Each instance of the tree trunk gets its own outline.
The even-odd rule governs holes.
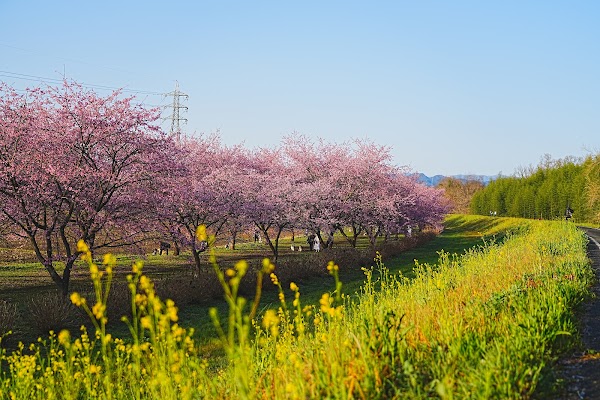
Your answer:
[[[199,277],[201,270],[201,268],[200,251],[196,250],[195,245],[193,245],[192,248],[192,252],[194,259],[194,260],[198,274]]]
[[[279,238],[284,227],[277,227],[278,231],[275,239],[275,243],[272,241],[268,233],[268,231],[271,226],[266,226],[255,223],[255,224],[260,230],[264,235],[267,242],[274,256],[275,263],[278,259],[278,244]]]
[[[356,248],[356,245],[358,237],[360,233],[360,229],[358,229],[353,225],[352,227],[353,235],[352,237],[348,236],[345,232],[343,227],[338,227],[339,232],[343,235],[353,248]]]
[[[69,293],[70,281],[70,277],[72,270],[72,269],[77,258],[77,254],[67,259],[64,271],[63,270],[62,283],[62,288],[61,286],[62,293],[64,297],[67,297]]]

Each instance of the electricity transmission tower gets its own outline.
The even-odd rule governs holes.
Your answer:
[[[188,95],[180,91],[178,82],[176,82],[175,90],[169,93],[165,94],[165,96],[173,96],[173,101],[172,106],[165,106],[168,107],[172,107],[171,126],[170,135],[175,137],[177,141],[180,141],[181,132],[180,125],[180,121],[186,122],[189,120],[180,117],[180,109],[188,110],[188,107],[181,105],[181,97],[186,101],[189,97]]]

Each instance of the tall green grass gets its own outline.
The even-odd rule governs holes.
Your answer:
[[[31,347],[11,354],[0,353],[2,398],[159,398],[163,399],[222,398],[302,398],[529,398],[558,355],[576,341],[576,328],[571,310],[585,297],[592,275],[585,252],[585,238],[573,225],[562,222],[503,222],[507,228],[519,226],[518,230],[503,237],[500,244],[492,240],[459,256],[441,252],[437,264],[415,264],[414,279],[388,272],[378,256],[372,268],[364,268],[365,282],[358,296],[345,296],[335,262],[327,266],[336,284],[322,296],[318,305],[302,305],[302,288],[294,283],[282,288],[271,263],[266,259],[260,274],[279,287],[279,306],[255,315],[258,299],[244,300],[237,292],[247,268],[243,262],[223,272],[215,267],[229,304],[229,314],[222,317],[211,311],[226,358],[207,358],[200,352],[189,331],[179,326],[175,304],[157,298],[151,282],[142,274],[138,263],[128,280],[133,296],[129,340],[115,339],[105,332],[105,300],[111,277],[111,257],[106,258],[104,267],[90,264],[96,287],[96,299],[88,303],[76,295],[72,300],[86,310],[95,323],[96,333],[75,338],[65,330]],[[478,222],[456,217],[454,224]]]

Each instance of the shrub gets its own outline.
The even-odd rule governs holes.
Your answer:
[[[32,325],[39,333],[46,334],[51,331],[58,332],[63,329],[69,329],[77,328],[83,320],[83,315],[69,300],[58,293],[48,292],[34,297],[29,301],[28,310],[32,321]]]
[[[126,283],[112,283],[109,293],[106,306],[107,306],[106,312],[109,322],[120,321],[123,316],[131,317],[132,312],[131,307],[131,293]]]
[[[155,281],[155,288],[157,295],[164,299],[172,299],[177,305],[195,304],[217,297],[222,297],[222,292],[214,274],[204,270],[201,276],[193,276],[169,277]]]
[[[0,336],[2,336],[15,328],[13,328],[17,317],[17,310],[16,305],[0,299]]]

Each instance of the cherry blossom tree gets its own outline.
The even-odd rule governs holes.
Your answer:
[[[368,140],[356,140],[350,144],[334,144],[321,141],[315,143],[303,135],[291,135],[284,139],[283,146],[287,168],[294,179],[296,189],[301,192],[300,197],[306,199],[297,223],[318,234],[324,229],[337,229],[355,248],[359,234],[366,233],[373,248],[378,237],[395,233],[409,226],[439,225],[447,209],[439,191],[427,188],[408,176],[408,169],[394,166],[389,146],[380,146]]]
[[[155,122],[159,116],[158,110],[148,110],[136,104],[133,98],[123,98],[118,91],[104,97],[71,82],[65,82],[61,88],[29,89],[22,94],[5,85],[1,86],[0,109],[0,203],[2,216],[14,226],[16,233],[29,240],[38,260],[44,267],[65,296],[68,292],[71,272],[79,253],[76,243],[78,239],[84,240],[91,250],[137,243],[148,229],[145,215],[155,198],[154,189],[167,174],[174,160],[171,141],[162,134]],[[64,263],[64,268],[60,274],[59,263]]]
[[[278,259],[279,251],[278,247],[281,235],[285,229],[293,226],[296,215],[296,209],[298,202],[297,192],[294,187],[294,183],[288,175],[282,160],[280,147],[273,149],[259,149],[250,154],[249,163],[244,174],[245,187],[243,187],[244,193],[244,218],[249,221],[264,235],[266,242],[273,253],[274,259]]]
[[[373,247],[378,237],[412,226],[438,225],[447,209],[440,192],[423,186],[406,176],[406,171],[392,164],[389,148],[364,140],[346,144],[316,143],[301,135],[289,135],[278,148],[249,151],[240,146],[227,147],[222,144],[218,134],[193,138],[175,143],[157,127],[158,110],[148,110],[136,104],[134,98],[125,98],[118,92],[103,97],[74,83],[66,82],[61,88],[33,89],[20,93],[5,85],[0,87],[0,212],[3,222],[11,224],[15,233],[29,240],[40,262],[64,294],[68,294],[70,275],[79,254],[76,244],[82,238],[91,250],[137,243],[158,230],[192,252],[196,266],[200,269],[200,253],[213,243],[199,243],[195,231],[203,224],[214,239],[227,227],[233,241],[240,230],[253,226],[262,232],[275,258],[279,255],[279,240],[284,229],[306,229],[320,236],[323,230],[338,229],[354,247],[359,233],[366,232]]]
[[[317,235],[322,243],[332,245],[332,241],[324,241],[321,232],[325,231],[329,234],[338,229],[339,223],[339,205],[340,193],[338,188],[339,182],[339,172],[344,170],[342,166],[349,157],[349,147],[345,144],[330,143],[323,140],[313,141],[305,135],[293,134],[284,138],[282,146],[283,154],[288,174],[294,185],[299,201],[295,210],[297,215],[294,227],[304,229]]]

